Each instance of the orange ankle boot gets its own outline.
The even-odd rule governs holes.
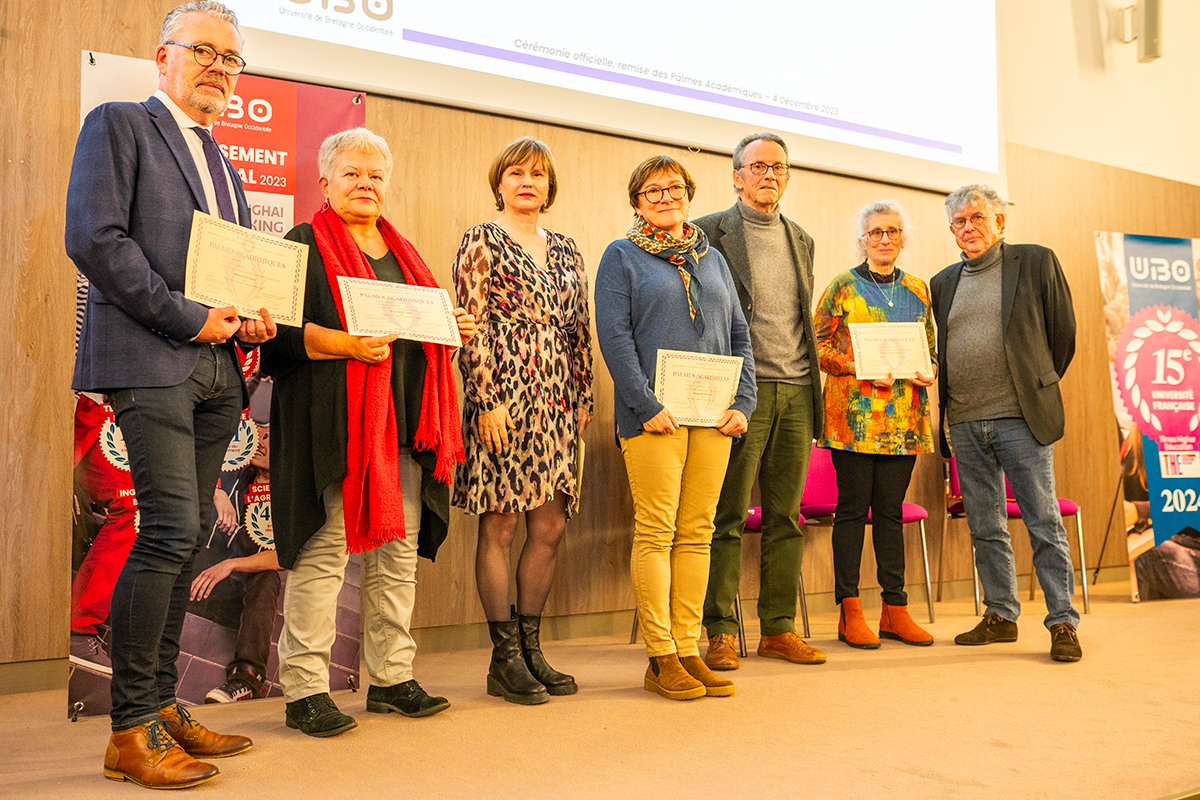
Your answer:
[[[838,638],[852,647],[863,649],[876,649],[880,647],[880,642],[867,625],[863,616],[860,597],[846,597],[842,599],[838,630]]]
[[[886,603],[882,606],[879,637],[898,640],[906,644],[917,646],[928,646],[933,644],[933,637],[913,621],[906,606],[892,606]]]

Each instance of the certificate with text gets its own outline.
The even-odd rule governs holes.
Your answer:
[[[734,401],[740,381],[743,361],[741,357],[659,349],[657,356],[655,394],[680,425],[715,427]]]
[[[357,336],[373,336],[396,335],[402,338],[458,347],[461,342],[449,295],[445,290],[437,287],[424,287],[343,276],[338,276],[342,296],[348,333]]]
[[[260,320],[259,309],[266,308],[277,325],[302,326],[308,246],[249,229],[195,210],[190,236],[185,275],[185,297],[210,307],[236,306],[241,317]]]
[[[934,375],[929,353],[929,347],[924,324],[917,322],[903,323],[849,323],[857,379],[862,380],[886,379],[890,373],[896,379],[914,379],[917,372],[928,379]]]

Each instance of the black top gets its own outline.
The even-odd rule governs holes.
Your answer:
[[[262,371],[273,378],[271,425],[272,522],[280,566],[290,569],[301,548],[326,521],[322,495],[326,487],[345,477],[347,435],[346,360],[309,360],[305,347],[302,327],[280,326],[276,337],[262,346]],[[393,391],[400,446],[411,447],[419,418],[426,361],[421,343],[399,338],[393,345]],[[417,554],[433,560],[448,531],[449,489],[432,477],[437,455],[431,451],[413,451],[413,459],[422,467],[422,511]],[[304,223],[293,228],[284,238],[309,245],[303,321],[344,331],[311,225]],[[378,279],[404,283],[400,266],[393,253],[381,259],[369,259]]]

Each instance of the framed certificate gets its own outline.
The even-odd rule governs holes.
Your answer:
[[[450,297],[445,290],[437,287],[424,287],[343,276],[338,276],[342,296],[348,333],[357,336],[397,335],[402,338],[458,347],[461,343]]]
[[[308,246],[255,231],[194,210],[185,274],[185,297],[210,307],[236,306],[240,316],[260,320],[259,309],[265,307],[278,325],[302,326]]]
[[[930,358],[925,326],[918,322],[904,323],[849,323],[857,379],[863,380],[886,379],[890,373],[895,379],[913,379],[918,371],[928,379],[934,374]]]
[[[660,349],[657,354],[655,395],[671,413],[679,425],[691,425],[705,427],[715,427],[735,398],[740,381],[743,359],[735,356],[726,356]]]

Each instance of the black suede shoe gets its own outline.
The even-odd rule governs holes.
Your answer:
[[[321,738],[334,736],[357,727],[357,723],[353,718],[340,712],[327,692],[309,696],[286,704],[286,727],[299,730],[306,735]]]
[[[1016,623],[1008,621],[995,612],[987,612],[976,627],[970,631],[957,635],[954,640],[955,644],[962,645],[985,645],[994,643],[1015,642],[1018,636]]]
[[[1075,627],[1069,623],[1062,623],[1051,626],[1050,630],[1052,641],[1050,655],[1053,660],[1067,662],[1076,662],[1082,658],[1082,651],[1078,639]]]
[[[366,711],[376,713],[389,713],[394,711],[408,717],[426,717],[441,712],[451,705],[445,697],[431,697],[414,679],[403,683],[386,687],[370,685],[367,696]]]

